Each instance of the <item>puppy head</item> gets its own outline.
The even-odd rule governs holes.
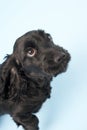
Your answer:
[[[26,66],[30,71],[31,66],[33,66],[32,73],[34,73],[38,75],[37,71],[34,71],[38,68],[40,68],[41,72],[51,76],[52,77],[57,75],[61,73],[66,71],[68,64],[68,63],[70,59],[70,55],[67,50],[66,50],[61,47],[54,44],[52,39],[50,35],[41,30],[36,30],[38,31],[31,31],[25,34],[19,38],[17,40],[15,44],[13,49],[13,53],[15,56],[17,64],[21,64],[22,68],[24,68],[26,71]]]

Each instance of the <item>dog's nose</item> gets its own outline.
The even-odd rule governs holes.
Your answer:
[[[65,53],[60,53],[62,54],[57,54],[59,55],[55,56],[54,61],[56,63],[61,63],[64,58],[66,58],[66,57]]]

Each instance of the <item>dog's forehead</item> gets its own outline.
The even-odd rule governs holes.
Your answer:
[[[40,30],[38,31],[33,31],[29,32],[24,35],[25,39],[24,44],[29,41],[35,42],[38,46],[46,47],[50,47],[54,46],[54,44],[52,38],[50,34],[43,32],[45,31]]]
[[[55,46],[55,43],[54,45],[53,40],[50,34],[46,33],[42,30],[34,30],[36,31],[31,31],[26,33],[17,39],[14,45],[14,50],[13,48],[14,52],[18,47],[20,50],[23,49],[23,46],[25,47],[26,43],[30,44],[28,43],[31,43],[29,42],[34,43],[39,47],[47,48]],[[22,45],[22,48],[19,47],[21,47]]]

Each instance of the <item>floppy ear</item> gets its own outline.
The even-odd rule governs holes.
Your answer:
[[[5,62],[1,65],[0,70],[0,97],[3,98],[4,96],[5,85],[7,84],[7,76],[9,79],[10,66],[10,56],[6,56],[8,57],[4,57],[6,58]]]
[[[18,93],[17,91],[19,91],[18,87],[19,89],[18,85],[19,87],[19,79],[18,72],[16,67],[12,67],[10,71],[9,84],[8,92],[9,90],[8,99],[9,97],[12,101],[12,98],[14,100]]]
[[[0,72],[1,70],[0,75],[0,96],[3,100],[3,97],[5,99],[9,98],[9,95],[12,95],[13,87],[11,89],[11,87],[14,81],[14,83],[16,83],[18,82],[14,80],[18,80],[17,68],[16,70],[16,68],[17,64],[15,60],[12,55],[8,57],[7,57],[6,61],[2,64],[1,68]]]

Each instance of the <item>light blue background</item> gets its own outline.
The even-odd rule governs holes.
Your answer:
[[[17,38],[28,31],[35,29],[43,29],[47,32],[51,34],[55,43],[60,45],[67,49],[71,53],[72,59],[69,65],[69,67],[66,73],[60,75],[56,78],[54,80],[52,83],[53,88],[52,90],[51,99],[46,102],[43,106],[39,113],[37,114],[40,120],[40,130],[87,130],[87,73],[87,19],[87,0],[42,0],[44,1],[38,0],[13,0],[15,1],[9,0],[3,0],[1,1],[0,2],[0,63],[4,62],[3,61],[3,57],[8,53],[8,54],[12,53],[13,44]],[[0,130],[22,130],[22,127],[17,128],[17,127],[9,115],[0,118]]]

